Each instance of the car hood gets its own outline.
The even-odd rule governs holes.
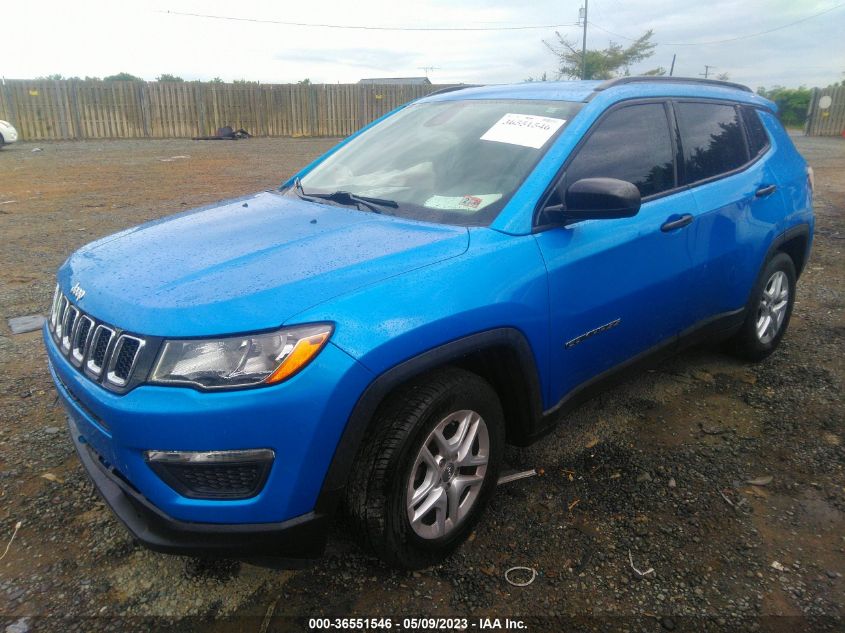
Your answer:
[[[66,295],[77,283],[84,294],[77,302],[80,308],[97,318],[129,331],[154,336],[205,336],[267,329],[279,326],[306,309],[344,293],[466,252],[469,232],[463,227],[427,224],[364,211],[304,201],[272,192],[266,192],[220,203],[136,227],[94,242],[74,253],[59,270],[59,282]]]

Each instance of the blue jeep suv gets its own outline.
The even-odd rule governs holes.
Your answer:
[[[277,189],[193,210],[100,239],[76,251],[62,266],[44,337],[52,376],[69,415],[69,429],[83,465],[111,508],[138,540],[157,551],[292,562],[321,555],[335,510],[343,509],[364,545],[394,565],[413,568],[439,561],[467,537],[496,488],[505,442],[522,446],[540,437],[567,410],[625,369],[698,340],[726,340],[730,349],[749,360],[762,360],[777,347],[788,326],[798,279],[809,254],[813,232],[812,174],[776,118],[774,104],[733,83],[689,79],[629,77],[625,79],[447,89],[400,108],[353,135]]]

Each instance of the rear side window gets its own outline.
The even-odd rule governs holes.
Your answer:
[[[686,182],[691,183],[710,178],[733,170],[740,167],[748,161],[747,151],[737,108],[731,105],[703,103],[688,103],[683,102],[675,104],[683,147],[685,175]]]
[[[590,135],[566,170],[567,183],[571,184],[582,178],[608,177],[627,181],[637,185],[642,197],[650,196],[675,187],[673,152],[666,113],[663,104],[654,103],[628,106],[614,111],[607,115]]]
[[[753,160],[766,150],[769,145],[769,139],[758,113],[756,109],[742,106],[741,110],[747,136],[750,155]]]

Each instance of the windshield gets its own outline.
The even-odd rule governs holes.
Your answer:
[[[551,143],[583,105],[573,102],[522,100],[473,100],[422,103],[409,106],[352,140],[317,166],[288,191],[289,195],[426,221],[467,226],[488,225],[527,176]]]

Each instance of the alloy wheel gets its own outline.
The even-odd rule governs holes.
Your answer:
[[[470,410],[461,410],[450,414],[441,420],[427,437],[416,458],[407,485],[406,505],[409,522],[415,533],[423,539],[435,539],[448,535],[464,520],[478,498],[484,482],[490,456],[490,439],[486,423],[477,412]]]
[[[757,311],[756,334],[761,343],[768,344],[777,336],[783,324],[786,314],[789,301],[789,281],[787,275],[782,271],[778,270],[771,275],[764,288]]]

